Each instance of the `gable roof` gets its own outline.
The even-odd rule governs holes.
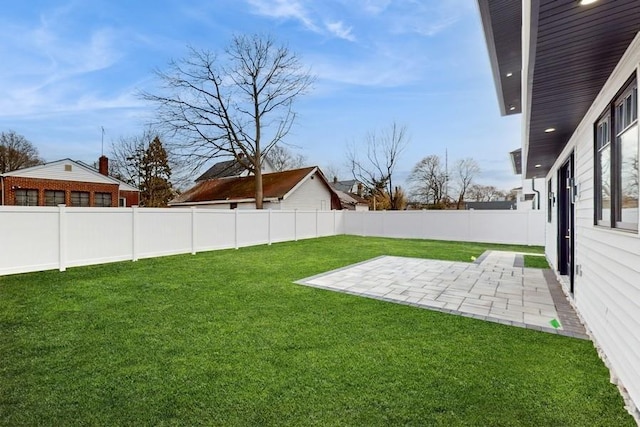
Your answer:
[[[589,5],[580,5],[576,0],[477,0],[483,25],[501,110],[503,114],[522,112],[523,128],[522,172],[525,178],[546,175],[626,50],[640,29],[640,8],[637,0],[602,1]],[[554,127],[553,133],[544,131]]]
[[[369,204],[367,200],[356,194],[350,192],[346,192],[339,190],[334,187],[334,191],[339,198],[340,202],[344,205],[354,205],[352,206],[360,205],[364,205],[368,206]]]
[[[213,202],[224,203],[255,200],[255,186],[254,175],[244,177],[232,177],[220,179],[211,179],[199,182],[193,187],[183,193],[169,203],[169,205],[191,204],[196,203]],[[316,173],[320,176],[329,191],[333,193],[328,183],[317,167],[304,168],[272,173],[262,174],[264,200],[280,200],[285,198],[306,179]]]
[[[335,181],[330,183],[331,186],[336,190],[347,193],[350,192],[354,185],[358,184],[360,182],[352,178],[352,180]]]
[[[31,167],[10,171],[0,175],[4,177],[17,177],[78,182],[87,182],[107,184],[118,184],[119,190],[128,191],[138,191],[140,190],[113,177],[103,175],[95,168],[80,161],[75,161],[67,158]],[[64,167],[68,165],[72,167],[70,171]],[[71,176],[64,176],[71,173],[75,174]]]
[[[235,177],[240,175],[249,169],[248,163],[242,162],[232,159],[233,160],[224,161],[216,163],[194,180],[198,182],[211,179],[215,179],[227,177]]]

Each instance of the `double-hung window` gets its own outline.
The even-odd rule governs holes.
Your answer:
[[[595,127],[596,191],[595,221],[597,225],[634,231],[638,231],[639,182],[638,159],[639,148],[638,119],[638,97],[637,80],[632,80],[622,91],[597,122]]]

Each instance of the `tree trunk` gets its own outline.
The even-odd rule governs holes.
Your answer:
[[[261,165],[259,162],[255,168],[255,199],[256,209],[263,209],[263,189],[262,174]]]

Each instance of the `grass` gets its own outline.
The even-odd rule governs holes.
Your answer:
[[[469,261],[489,248],[541,252],[541,248],[338,236],[283,244],[69,269],[66,273],[46,272],[0,277],[0,425],[333,425],[482,425],[503,426],[634,425],[590,342],[296,285],[292,281],[384,254]]]
[[[524,266],[527,268],[535,268],[546,269],[550,268],[548,263],[545,257],[543,256],[528,255],[524,255]]]

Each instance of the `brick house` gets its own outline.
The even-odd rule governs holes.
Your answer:
[[[60,204],[75,207],[107,207],[130,206],[139,204],[139,193],[138,189],[108,175],[108,160],[107,156],[100,156],[98,170],[88,165],[68,159],[64,159],[28,168],[11,171],[0,175],[0,205],[36,206],[56,206]]]

